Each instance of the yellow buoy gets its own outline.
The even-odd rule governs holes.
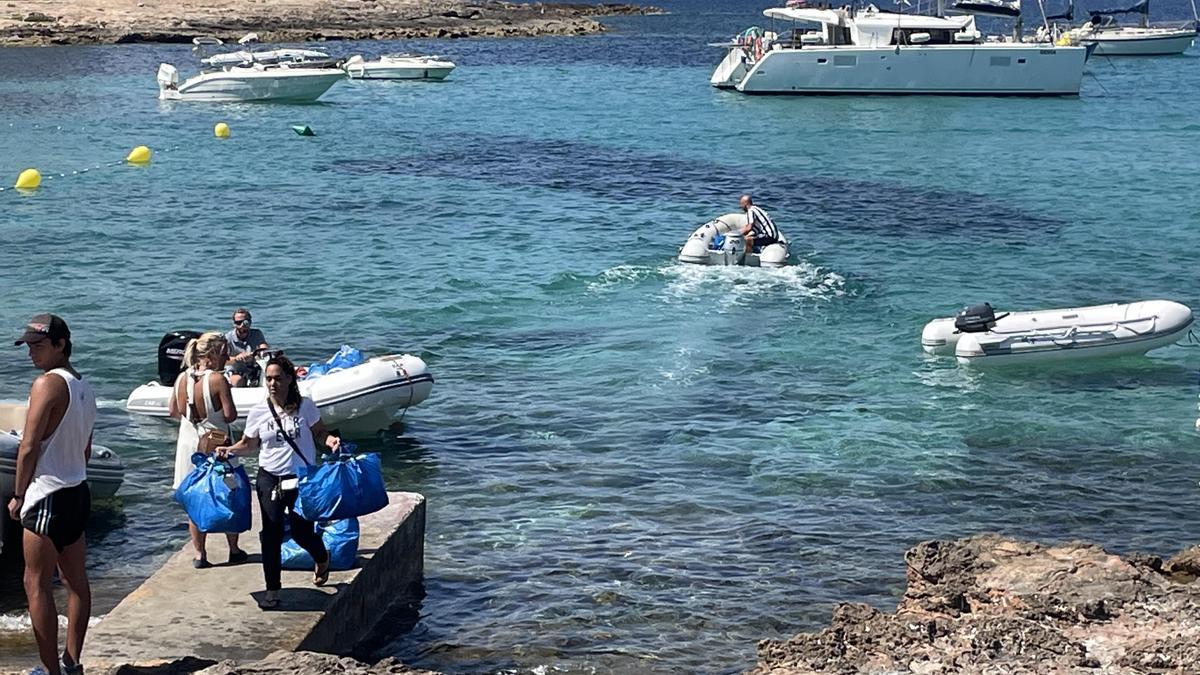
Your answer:
[[[20,173],[14,187],[18,189],[34,189],[39,187],[41,182],[41,174],[36,168],[28,168]]]
[[[127,162],[139,164],[149,163],[151,159],[152,153],[151,149],[146,146],[136,146],[129,154],[126,159]]]
[[[229,138],[231,133],[230,127],[225,122],[220,122],[215,125],[214,129],[214,133],[217,138]]]

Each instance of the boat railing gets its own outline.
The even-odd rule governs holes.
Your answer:
[[[1088,324],[1075,324],[1065,327],[1041,328],[1012,331],[989,331],[992,335],[1001,336],[1006,340],[1015,338],[1025,342],[1071,340],[1093,335],[1111,334],[1123,328],[1136,335],[1144,335],[1153,332],[1157,326],[1158,315],[1152,315],[1145,317],[1092,323]],[[1143,331],[1136,330],[1133,325],[1150,322],[1151,326]]]

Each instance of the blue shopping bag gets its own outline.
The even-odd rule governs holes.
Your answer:
[[[310,521],[339,520],[367,515],[382,509],[389,503],[382,476],[381,461],[377,452],[355,455],[350,452],[343,452],[336,455],[325,455],[321,464],[309,466],[306,474],[300,478],[298,486],[299,492],[295,507],[298,514]],[[355,446],[344,442],[343,449],[352,450]]]
[[[326,548],[329,552],[332,570],[350,570],[356,563],[360,532],[357,518],[318,523],[316,529],[320,532]],[[288,535],[282,546],[282,568],[287,569],[312,569],[314,565],[313,557]]]
[[[176,490],[174,499],[183,506],[189,517],[203,533],[239,533],[251,530],[251,488],[249,479],[243,467],[232,467],[228,461],[218,460],[213,456],[195,452],[191,458],[195,468],[184,479]]]

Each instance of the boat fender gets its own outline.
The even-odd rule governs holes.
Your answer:
[[[999,319],[1009,315],[1007,313],[997,317],[990,303],[985,303],[967,306],[956,313],[954,325],[958,332],[967,333],[982,333],[991,330]]]

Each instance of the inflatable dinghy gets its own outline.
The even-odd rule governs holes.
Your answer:
[[[747,216],[743,213],[731,213],[719,217],[706,223],[693,232],[680,250],[678,260],[684,263],[720,266],[784,267],[788,264],[790,254],[788,240],[780,233],[782,241],[767,246],[757,252],[747,252],[741,230],[746,226]]]
[[[20,439],[19,431],[24,426],[25,404],[0,404],[0,498],[6,505],[14,490],[16,457]],[[91,457],[87,464],[88,485],[93,499],[105,499],[113,496],[123,481],[125,470],[123,464],[117,455],[107,448],[93,444]]]
[[[311,398],[321,412],[323,422],[328,426],[382,413],[390,414],[423,402],[430,394],[434,381],[423,360],[409,353],[375,357],[348,368],[334,370],[319,376],[300,379],[299,388],[302,395]],[[127,397],[126,408],[130,413],[168,418],[168,406],[173,384],[179,372],[183,348],[189,338],[199,335],[186,330],[165,335],[159,347],[159,379],[138,387]],[[268,392],[264,386],[236,387],[231,390],[241,423],[249,410],[266,398]]]
[[[925,326],[921,337],[923,350],[930,355],[954,355],[960,364],[981,365],[1005,365],[1144,354],[1150,350],[1172,344],[1186,334],[1193,321],[1192,311],[1186,305],[1166,300],[1149,300],[1130,303],[1117,303],[1076,308],[1013,312],[997,314],[989,304],[966,307],[954,317],[936,319]]]

